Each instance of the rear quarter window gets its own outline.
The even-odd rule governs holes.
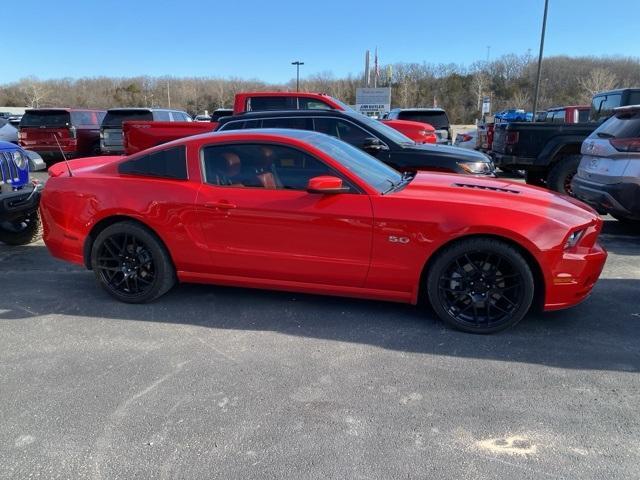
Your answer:
[[[120,164],[118,170],[120,174],[138,175],[183,180],[187,180],[186,150],[186,146],[178,146],[138,157],[124,162]]]
[[[640,111],[631,113],[619,114],[609,119],[598,128],[592,135],[595,138],[601,138],[604,136],[612,138],[640,138]]]

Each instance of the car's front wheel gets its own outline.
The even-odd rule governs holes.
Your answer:
[[[489,238],[471,238],[457,242],[446,248],[436,257],[427,274],[427,292],[432,306],[436,313],[444,322],[457,329],[474,333],[492,333],[511,327],[520,321],[530,309],[534,295],[534,278],[527,261],[514,247],[500,240]]]
[[[154,300],[170,290],[176,282],[175,271],[168,253],[156,235],[143,226],[131,221],[125,221],[111,225],[100,232],[93,244],[91,252],[91,266],[100,285],[110,294],[119,300],[128,303],[142,303]]]

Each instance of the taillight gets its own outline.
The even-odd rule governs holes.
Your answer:
[[[621,139],[610,139],[609,141],[612,146],[617,150],[623,152],[640,152],[640,138],[625,138]]]
[[[70,128],[69,126],[69,134],[71,138],[75,139],[77,136],[77,131],[75,126],[71,126]]]
[[[518,142],[519,138],[519,132],[514,132],[510,131],[506,133],[505,142],[506,144],[511,145],[515,144]]]

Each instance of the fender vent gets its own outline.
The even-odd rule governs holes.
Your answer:
[[[500,192],[517,194],[521,193],[519,191],[510,189],[490,186],[482,185],[469,184],[459,183],[454,183],[454,186],[465,188],[484,190],[496,191]]]

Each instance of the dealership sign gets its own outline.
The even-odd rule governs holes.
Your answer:
[[[356,88],[356,102],[355,109],[359,112],[369,116],[376,116],[380,117],[384,114],[390,111],[391,101],[391,87],[385,87],[381,88]]]

